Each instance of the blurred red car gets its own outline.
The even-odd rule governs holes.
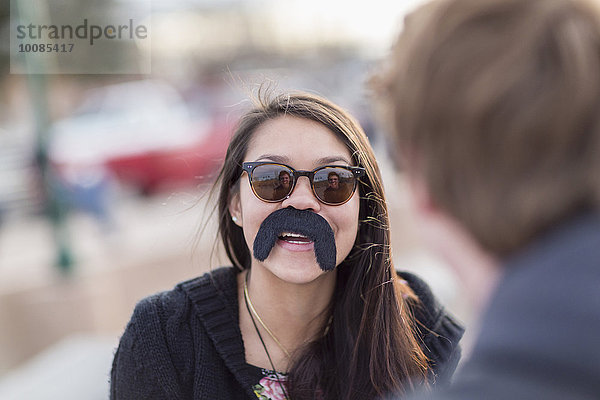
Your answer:
[[[68,187],[86,181],[84,174],[94,166],[104,168],[124,183],[133,186],[145,195],[186,185],[195,185],[213,177],[215,171],[223,160],[230,136],[231,126],[208,116],[192,117],[186,105],[174,88],[164,83],[155,81],[136,81],[94,89],[88,94],[82,105],[71,117],[57,122],[52,126],[49,149],[50,159],[62,174]]]
[[[230,136],[230,128],[224,124],[216,122],[202,139],[185,146],[168,149],[160,149],[142,152],[138,154],[125,155],[108,159],[106,165],[120,180],[138,188],[145,194],[150,194],[159,191],[213,180],[216,170],[221,166]]]

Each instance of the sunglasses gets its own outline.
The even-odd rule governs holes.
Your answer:
[[[308,177],[313,193],[319,201],[327,205],[341,205],[350,200],[356,188],[358,179],[365,174],[365,169],[360,167],[340,166],[323,166],[310,171],[296,170],[286,165],[272,162],[243,162],[242,167],[248,174],[250,185],[255,196],[264,202],[279,202],[289,197],[293,191],[299,177],[304,176]]]

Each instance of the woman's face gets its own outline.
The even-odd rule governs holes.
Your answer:
[[[290,116],[283,116],[264,122],[253,134],[244,161],[266,161],[283,163],[297,170],[311,170],[324,165],[335,165],[346,166],[353,165],[349,150],[328,128],[314,121]],[[279,209],[288,207],[315,212],[326,220],[333,230],[336,246],[336,266],[348,256],[357,235],[359,210],[359,191],[355,191],[351,199],[342,205],[332,206],[321,203],[314,195],[307,177],[300,177],[291,195],[280,203],[267,203],[260,200],[253,194],[247,176],[241,178],[239,194],[233,197],[230,207],[231,214],[237,218],[237,224],[242,227],[247,245],[251,249],[260,226],[267,216]],[[252,267],[263,267],[282,280],[294,283],[310,283],[326,273],[317,264],[313,249],[300,249],[307,246],[293,246],[278,240],[268,257],[262,262],[252,258]]]

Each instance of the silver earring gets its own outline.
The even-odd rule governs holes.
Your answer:
[[[238,218],[234,216],[232,216],[232,218],[233,222],[237,222],[238,220]]]

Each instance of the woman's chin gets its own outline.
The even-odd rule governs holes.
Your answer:
[[[262,266],[282,281],[295,284],[303,284],[310,283],[328,273],[321,269],[316,261],[314,252],[306,252],[302,251],[292,252],[276,245],[267,259],[262,264]]]

